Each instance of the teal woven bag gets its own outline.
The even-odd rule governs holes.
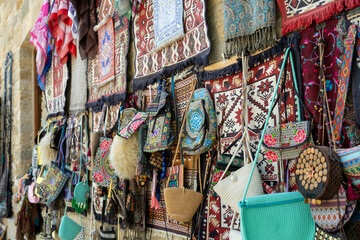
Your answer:
[[[246,198],[250,183],[256,164],[254,164],[252,168],[242,200],[239,204],[240,208],[241,230],[242,240],[275,240],[280,239],[303,240],[313,240],[315,235],[315,223],[312,217],[310,209],[310,205],[305,204],[303,196],[298,192],[290,192],[269,194]],[[295,79],[295,70],[292,55],[291,48],[287,48],[281,69],[275,90],[277,90],[286,65],[287,57],[290,57],[293,76]],[[254,160],[256,162],[259,154],[261,145],[264,139],[265,131],[262,131],[260,142]],[[271,112],[269,111],[265,122],[264,129],[268,128],[267,127]],[[274,94],[270,108],[271,110],[275,101],[276,94]],[[295,91],[298,91],[296,84]]]

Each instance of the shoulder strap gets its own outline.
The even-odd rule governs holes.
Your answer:
[[[348,30],[347,37],[345,41],[345,53],[343,57],[342,67],[339,84],[336,102],[333,127],[332,131],[333,133],[333,138],[335,142],[334,144],[339,144],[340,140],[341,133],[344,115],[345,110],[345,106],[347,95],[348,90],[351,71],[355,42],[357,35],[357,30],[355,25],[351,24]]]
[[[242,201],[240,202],[240,206],[245,206],[246,204],[245,200],[249,187],[255,167],[257,167],[256,163],[259,155],[263,140],[264,140],[265,131],[262,131],[260,140],[258,146],[255,156],[254,160],[255,164],[253,164],[249,177],[244,193]],[[286,64],[286,60],[289,54],[292,59],[292,55],[291,48],[288,48],[285,53],[284,61],[283,61],[280,73],[277,82],[275,89],[277,90],[279,86],[282,75],[284,73],[284,69]],[[268,124],[270,117],[271,113],[269,110],[264,126],[264,128],[266,128]],[[274,94],[270,105],[271,110],[275,102],[276,94]],[[293,71],[294,69],[294,65],[293,61],[291,61],[291,66]],[[293,72],[294,75],[294,70]]]

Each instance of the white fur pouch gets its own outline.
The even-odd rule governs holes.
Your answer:
[[[138,161],[139,147],[139,133],[138,131],[133,134],[127,139],[116,135],[111,146],[109,157],[110,164],[113,168],[115,173],[119,178],[124,179],[130,179],[135,177],[136,173],[136,169]]]
[[[51,137],[51,132],[49,132],[45,134],[45,135],[40,141],[39,145],[38,146],[39,150],[38,163],[40,165],[46,165],[50,166],[50,163],[55,160],[57,152],[57,150],[53,149],[50,147]]]

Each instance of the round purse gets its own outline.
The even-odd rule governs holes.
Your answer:
[[[325,146],[320,146],[310,145],[303,150],[298,157],[295,172],[296,180],[299,191],[305,198],[325,200],[330,199],[338,192],[342,179],[342,168],[337,154],[331,149]]]

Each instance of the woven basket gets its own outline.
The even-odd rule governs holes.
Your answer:
[[[164,191],[164,195],[167,214],[173,219],[177,221],[186,222],[191,221],[196,212],[200,205],[203,199],[203,195],[193,190],[188,189],[184,188],[166,188]]]
[[[215,185],[214,190],[220,197],[223,201],[229,205],[234,211],[240,213],[240,209],[238,204],[243,197],[247,182],[250,176],[251,170],[254,163],[250,163],[241,168],[234,172],[229,176],[220,181]],[[264,193],[260,174],[256,169],[253,174],[248,191],[246,197],[251,197],[265,194]]]

